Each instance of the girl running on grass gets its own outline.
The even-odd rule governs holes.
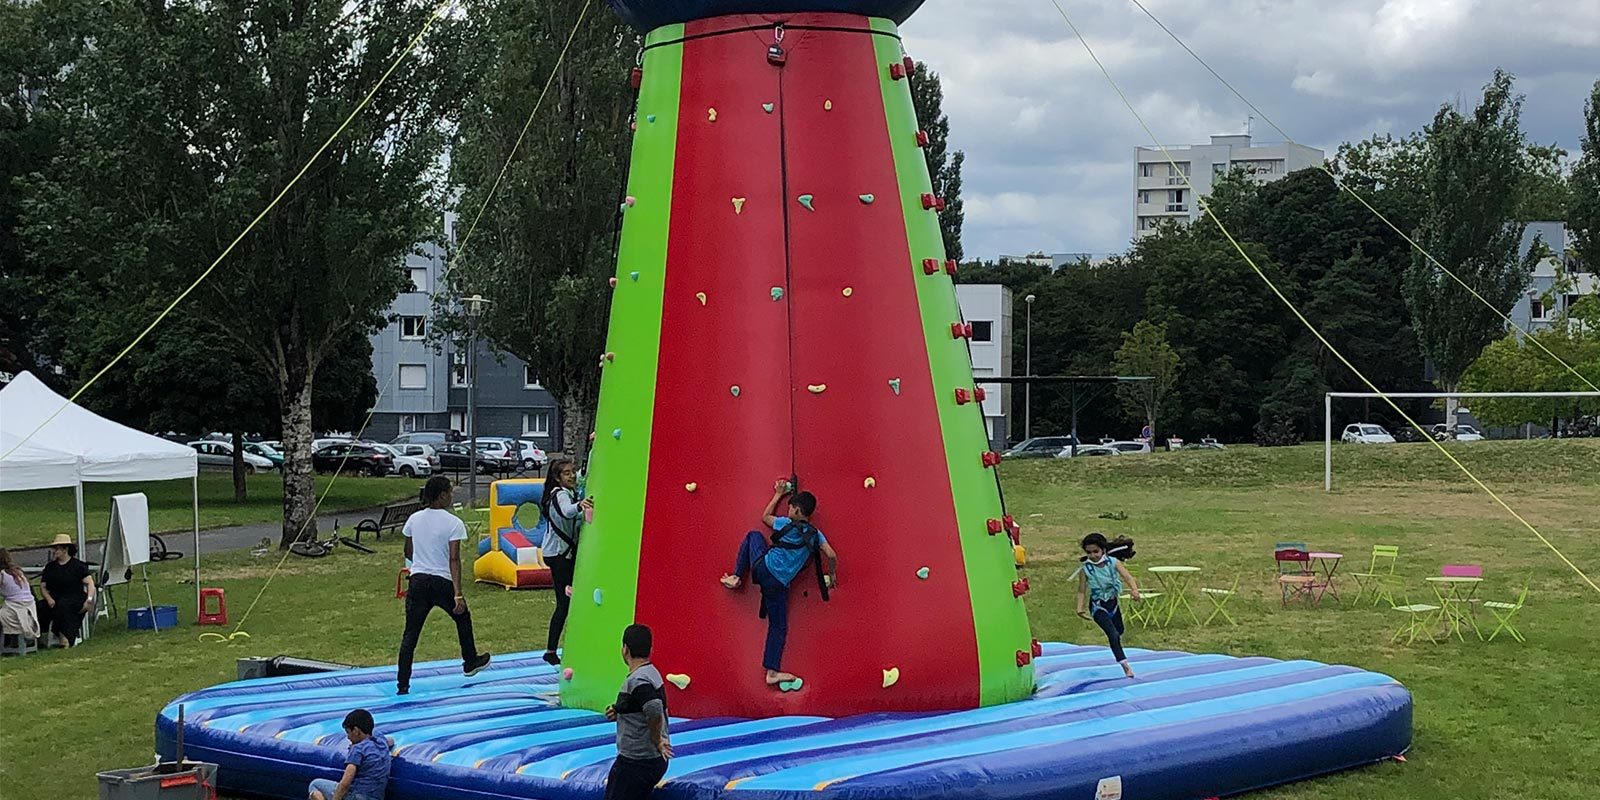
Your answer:
[[[1125,582],[1134,600],[1141,600],[1141,594],[1133,577],[1126,569],[1119,558],[1108,554],[1114,547],[1101,532],[1093,532],[1084,537],[1080,544],[1086,556],[1080,569],[1083,579],[1080,583],[1077,601],[1077,615],[1095,623],[1106,633],[1112,653],[1128,678],[1133,678],[1134,674],[1121,644],[1124,622],[1117,602]],[[1132,556],[1132,539],[1118,538],[1116,548],[1123,558]]]

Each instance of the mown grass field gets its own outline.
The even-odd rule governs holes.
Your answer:
[[[1201,566],[1203,585],[1226,585],[1239,577],[1241,594],[1230,607],[1240,626],[1129,630],[1129,645],[1324,660],[1385,672],[1406,683],[1415,696],[1415,740],[1407,763],[1382,764],[1251,794],[1262,800],[1405,798],[1409,800],[1569,800],[1596,796],[1600,778],[1600,593],[1589,588],[1529,531],[1463,477],[1429,445],[1337,448],[1335,493],[1323,494],[1320,448],[1254,449],[1007,464],[1002,471],[1010,509],[1025,523],[1033,591],[1027,598],[1034,630],[1042,639],[1103,644],[1097,630],[1073,616],[1071,572],[1078,538],[1089,529],[1134,536],[1139,544],[1134,573],[1162,563]],[[290,559],[244,625],[252,638],[240,644],[200,643],[193,626],[155,634],[106,626],[86,647],[0,661],[0,797],[11,800],[93,797],[95,770],[149,762],[154,716],[162,705],[180,693],[233,679],[235,657],[286,653],[363,664],[392,664],[401,626],[400,603],[392,598],[399,543],[387,536],[375,556],[342,551],[324,560]],[[1480,563],[1487,571],[1479,597],[1511,599],[1527,580],[1532,590],[1519,625],[1530,641],[1390,643],[1399,613],[1349,601],[1312,608],[1280,606],[1270,548],[1278,540],[1300,540],[1348,555],[1341,572],[1357,572],[1375,542],[1400,546],[1399,568],[1414,599],[1432,598],[1423,578],[1445,563]],[[1583,570],[1600,576],[1600,440],[1462,443],[1451,450]],[[551,606],[549,594],[513,593],[481,586],[468,590],[481,643],[499,653],[538,647]],[[261,588],[279,557],[239,554],[211,558],[205,582],[225,587],[236,620]],[[184,583],[184,567],[164,566],[154,573],[156,600],[179,605],[192,621],[192,587]],[[423,638],[419,659],[452,658],[454,638],[437,619]]]

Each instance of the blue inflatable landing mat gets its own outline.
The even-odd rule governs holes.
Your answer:
[[[1232,794],[1381,760],[1404,753],[1411,739],[1412,702],[1409,692],[1389,676],[1320,663],[1129,649],[1138,679],[1124,679],[1105,648],[1047,644],[1037,661],[1038,691],[1030,700],[997,707],[946,713],[872,713],[849,718],[791,717],[756,720],[725,718],[671,721],[676,757],[657,796],[663,800],[895,800],[915,798],[1037,800],[1096,797],[1099,790],[1120,785],[1125,800],[1188,800]],[[178,704],[185,704],[187,756],[220,764],[219,780],[226,793],[299,800],[312,777],[338,778],[346,745],[339,723],[351,708],[366,707],[395,748],[389,800],[599,800],[614,752],[615,726],[592,712],[563,709],[554,703],[559,675],[533,652],[500,657],[477,677],[464,678],[457,661],[418,665],[410,696],[395,696],[393,667],[236,682],[185,695],[163,709],[156,724],[158,750],[174,755]]]

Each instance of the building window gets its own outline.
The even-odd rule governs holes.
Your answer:
[[[1212,167],[1214,175],[1224,175],[1228,170],[1228,164],[1225,162],[1217,162],[1219,163],[1214,163]]]
[[[525,365],[524,369],[525,389],[540,389],[542,387],[535,372],[531,366]]]
[[[452,355],[451,378],[451,386],[455,388],[462,388],[467,386],[468,380],[468,366],[466,362],[466,354],[457,350]]]
[[[1138,191],[1138,202],[1141,204],[1148,204],[1150,201],[1150,193],[1147,191]]]
[[[550,410],[537,410],[522,414],[522,429],[523,435],[539,437],[546,437],[550,436],[551,418]]]
[[[425,338],[425,317],[419,316],[401,316],[400,321],[400,340],[421,340]]]
[[[976,342],[992,342],[992,329],[993,325],[992,321],[971,321],[972,331],[971,341]]]
[[[1158,165],[1151,163],[1142,163],[1140,166],[1140,173],[1141,177],[1153,177],[1155,173],[1155,167]]]
[[[1546,319],[1546,310],[1542,298],[1532,298],[1530,301],[1530,317],[1534,320],[1542,320]]]
[[[1570,313],[1580,300],[1581,296],[1577,294],[1569,294],[1565,296],[1565,302],[1564,309]]]
[[[422,428],[419,415],[409,414],[399,416],[399,433],[404,434],[414,433]]]
[[[429,269],[425,267],[419,268],[414,267],[407,270],[407,275],[410,286],[410,291],[420,293],[429,291],[428,286]]]
[[[402,364],[399,368],[400,389],[426,389],[426,383],[427,369],[425,365],[415,364]]]
[[[1185,176],[1189,175],[1190,171],[1190,162],[1177,162],[1175,168],[1169,164],[1169,174],[1174,177]]]
[[[455,433],[465,433],[465,412],[454,411],[450,413],[450,430]]]

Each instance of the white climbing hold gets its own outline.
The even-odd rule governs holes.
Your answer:
[[[863,204],[870,205],[875,202],[875,195],[870,193],[858,195],[859,199]]]
[[[744,206],[748,198],[740,197],[732,197],[732,203],[735,209],[736,215],[741,214]]]
[[[717,122],[717,111],[714,107],[712,108],[708,108],[708,121],[712,123]]]
[[[918,569],[916,572],[917,578],[924,580],[928,579],[931,570],[925,566]]]
[[[625,198],[624,203],[625,206],[630,208],[635,206],[637,201],[635,197],[630,195]]]
[[[832,110],[833,106],[831,99],[829,99],[824,101],[824,109],[830,111]]]
[[[686,690],[692,681],[689,675],[677,673],[670,673],[664,677],[669,682],[676,686],[679,690]]]
[[[602,591],[599,587],[593,590],[593,598],[594,604],[598,606],[602,604]]]
[[[697,292],[695,296],[701,305],[705,306],[707,302],[707,297],[706,293],[702,292]]]
[[[686,492],[692,493],[696,492],[698,488],[698,484],[694,482],[690,482],[685,485]]]
[[[842,295],[845,297],[849,297],[853,295],[853,287],[845,287],[842,291]]]
[[[893,378],[888,381],[890,387],[897,397],[901,392],[901,378]]]
[[[888,689],[897,683],[900,677],[900,670],[896,667],[883,670],[883,688]]]
[[[876,486],[876,481],[874,477],[870,476],[864,479],[863,484],[864,488],[872,489]]]
[[[827,390],[826,384],[812,384],[807,387],[810,392],[814,394],[820,394]]]

